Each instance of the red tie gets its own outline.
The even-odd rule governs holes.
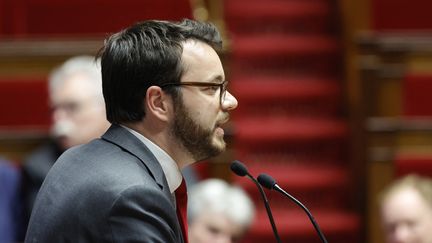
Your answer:
[[[188,243],[188,236],[187,211],[187,189],[186,184],[184,178],[183,178],[181,183],[179,187],[175,192],[176,202],[177,214],[180,224],[181,227],[184,240],[185,243]]]

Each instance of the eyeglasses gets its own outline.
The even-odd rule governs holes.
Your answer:
[[[222,83],[202,82],[187,82],[173,83],[169,83],[161,85],[160,87],[163,88],[170,86],[189,86],[208,87],[214,87],[219,89],[220,95],[220,104],[222,107],[222,104],[226,97],[228,81],[223,81]]]

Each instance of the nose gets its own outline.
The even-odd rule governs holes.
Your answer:
[[[222,100],[222,109],[225,110],[230,111],[228,110],[233,110],[238,106],[238,102],[236,98],[228,91],[226,91],[226,96],[224,100]]]

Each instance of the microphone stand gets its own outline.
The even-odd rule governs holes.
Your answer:
[[[276,184],[275,183],[274,188],[275,190],[283,194],[288,197],[298,205],[305,211],[313,225],[318,234],[320,238],[323,243],[328,243],[321,230],[319,226],[310,212],[303,204],[291,195],[285,191],[279,186]]]
[[[310,212],[301,202],[281,188],[272,177],[266,174],[261,174],[258,176],[258,180],[260,184],[269,189],[274,189],[279,192],[281,193],[290,199],[304,210],[312,223],[322,242],[324,243],[328,243],[326,239],[319,226]]]
[[[230,167],[233,172],[237,175],[242,177],[246,175],[249,179],[253,181],[258,188],[263,201],[265,206],[268,217],[270,221],[273,232],[276,239],[277,243],[281,243],[281,242],[272,214],[267,198],[263,189],[259,182],[248,172],[247,168],[244,164],[237,160],[233,161]]]
[[[281,243],[281,241],[275,224],[271,210],[269,204],[268,200],[262,187],[255,178],[254,178],[249,174],[247,174],[247,178],[248,177],[255,183],[259,190],[263,200],[272,228],[274,234],[277,242],[280,243]]]

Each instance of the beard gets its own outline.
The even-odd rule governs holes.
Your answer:
[[[215,156],[219,154],[225,150],[226,144],[223,138],[215,138],[220,139],[220,143],[215,143],[214,141],[215,137],[214,133],[216,128],[205,128],[192,119],[190,114],[187,110],[183,103],[181,96],[174,100],[174,109],[175,115],[172,127],[172,133],[182,145],[192,156],[195,161],[199,161]]]

